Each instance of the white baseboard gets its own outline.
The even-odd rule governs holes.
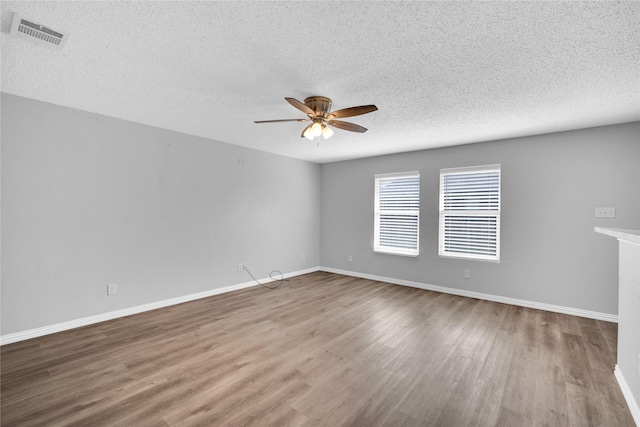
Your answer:
[[[355,272],[325,267],[314,267],[309,269],[286,273],[284,278],[320,271],[328,272],[417,288],[468,297],[548,311],[617,323],[618,319],[617,315],[597,312],[518,299],[421,283],[410,281]],[[242,283],[193,294],[178,297],[96,315],[0,336],[0,346],[63,331],[152,310],[225,293],[258,285],[252,281]],[[274,280],[270,278],[264,278],[259,281],[265,284]]]
[[[181,296],[169,299],[136,306],[77,319],[37,328],[5,335],[0,337],[0,346],[46,335],[64,331],[97,323],[165,307],[229,292],[256,286],[259,286],[253,281],[213,289],[198,293]],[[315,267],[308,269],[284,274],[285,279],[286,278],[318,271],[320,267]],[[268,283],[275,280],[269,278],[258,279],[262,283]]]
[[[630,411],[635,422],[636,426],[640,427],[640,408],[638,402],[636,402],[632,393],[618,365],[615,366],[614,374],[617,381]]]
[[[325,267],[320,267],[319,270],[322,271],[395,284],[461,296],[525,307],[571,315],[616,323],[618,322],[618,316],[613,314],[604,313],[563,306],[549,304],[483,293],[433,285],[393,278],[379,276],[343,270]]]

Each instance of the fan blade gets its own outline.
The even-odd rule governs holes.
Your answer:
[[[294,98],[291,98],[285,97],[286,102],[287,101],[293,106],[306,114],[313,116],[315,116],[316,112],[312,109],[303,103]]]
[[[292,121],[300,122],[304,122],[309,120],[311,119],[282,119],[278,120],[270,120],[254,121],[254,123],[267,123],[286,122],[294,122]]]
[[[365,105],[363,106],[352,107],[348,108],[339,110],[329,113],[328,117],[329,119],[336,118],[343,118],[355,116],[370,113],[379,109],[374,105]]]
[[[367,128],[365,128],[356,124],[351,123],[342,121],[335,120],[331,120],[326,122],[326,124],[345,130],[355,132],[363,133],[367,131]]]

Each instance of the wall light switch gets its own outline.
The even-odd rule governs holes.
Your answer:
[[[115,284],[108,284],[107,287],[107,295],[115,295],[117,292],[117,284],[113,283]]]
[[[598,218],[615,218],[615,208],[613,207],[596,207],[595,210],[595,217]]]

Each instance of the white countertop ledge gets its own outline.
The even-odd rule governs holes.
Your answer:
[[[602,234],[617,238],[617,239],[640,245],[640,230],[634,229],[607,228],[603,227],[594,227],[594,231]]]

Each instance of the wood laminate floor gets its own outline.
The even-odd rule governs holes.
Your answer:
[[[9,345],[1,348],[1,426],[190,426],[195,425],[252,426],[634,426],[632,418],[614,377],[617,329],[615,324],[320,272],[293,278],[276,291],[258,287],[229,293]]]

